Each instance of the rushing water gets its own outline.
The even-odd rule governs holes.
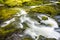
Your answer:
[[[55,28],[59,28],[57,22],[53,19],[49,17],[45,14],[40,14],[38,13],[33,15],[34,16],[35,15],[37,19],[38,18],[40,21],[40,23],[36,20],[30,17],[29,14],[27,14],[25,10],[22,9],[19,14],[15,15],[16,16],[20,16],[18,24],[19,24],[18,28],[22,28],[23,29],[24,28],[23,23],[25,23],[29,26],[25,29],[24,34],[24,35],[28,35],[32,37],[33,39],[38,40],[40,35],[41,35],[47,38],[54,38],[58,40],[58,38],[60,38],[59,34],[60,36],[60,33],[59,33],[54,30]],[[10,22],[14,21],[15,21],[14,18],[10,20],[5,22],[5,23],[9,24]],[[47,17],[48,19],[47,20],[43,20],[42,17]],[[6,25],[2,25],[2,27],[4,26]],[[12,20],[12,21],[11,21],[11,20]]]
[[[55,30],[55,28],[59,28],[57,23],[54,19],[49,17],[45,14],[41,14],[37,13],[35,14],[33,15],[34,18],[34,15],[37,16],[35,17],[39,19],[39,21],[38,21],[35,19],[31,18],[31,16],[29,16],[29,14],[23,9],[21,9],[19,13],[16,14],[18,15],[14,15],[19,17],[19,22],[16,21],[15,18],[12,18],[12,19],[5,22],[3,22],[5,23],[0,26],[2,27],[7,26],[9,24],[14,21],[18,22],[16,23],[20,25],[16,27],[21,28],[23,29],[24,27],[23,23],[27,24],[28,28],[27,26],[24,32],[24,35],[28,35],[32,37],[34,40],[38,40],[40,35],[41,35],[47,38],[54,38],[58,40],[60,37],[60,33]],[[47,20],[43,20],[42,17],[47,17]],[[32,6],[29,8],[34,8],[38,6]],[[47,5],[48,5],[48,4],[44,4]],[[55,3],[57,3],[56,1]],[[49,5],[50,5],[51,4],[49,4]],[[21,35],[20,34],[20,36],[21,36]],[[22,34],[22,36],[23,36],[23,35]]]
[[[48,38],[56,38],[56,39],[60,38],[59,34],[60,36],[60,33],[56,32],[54,29],[54,28],[58,28],[58,26],[57,22],[53,19],[49,17],[44,14],[39,14],[35,15],[38,17],[36,18],[39,18],[41,23],[45,24],[49,26],[46,26],[41,24],[37,21],[33,19],[28,16],[26,15],[28,14],[21,16],[20,21],[21,19],[21,23],[25,23],[24,22],[29,26],[24,32],[26,35],[30,35],[33,39],[38,40],[39,36],[40,35],[41,35]],[[49,19],[47,20],[42,20],[42,16],[45,16]],[[51,26],[48,25],[49,23]],[[36,39],[36,37],[37,37],[37,38]]]

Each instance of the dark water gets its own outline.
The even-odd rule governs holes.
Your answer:
[[[55,18],[57,21],[60,27],[60,15],[56,15],[58,16],[55,16]]]
[[[56,21],[57,20],[59,27],[59,28],[55,28],[56,31],[60,33],[60,19],[60,15],[56,15],[58,16],[55,16]]]

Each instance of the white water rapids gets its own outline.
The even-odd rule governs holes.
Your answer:
[[[60,37],[60,33],[56,32],[54,29],[59,27],[58,26],[57,22],[53,19],[44,14],[40,14],[36,13],[38,14],[36,15],[39,20],[40,18],[40,23],[34,19],[29,16],[28,15],[26,11],[22,9],[19,14],[18,12],[17,15],[14,16],[20,16],[19,20],[20,20],[19,24],[20,26],[18,27],[23,29],[24,28],[23,24],[24,22],[28,25],[28,29],[27,27],[26,30],[24,32],[25,35],[30,35],[33,39],[38,40],[39,36],[41,35],[47,38],[54,38],[58,40]],[[3,27],[9,24],[10,22],[15,21],[15,18],[12,18],[12,19],[5,22],[3,23],[7,23],[5,25],[1,25],[1,27]],[[42,20],[43,15],[44,16],[48,18],[48,20]],[[41,23],[45,24],[47,24],[45,25],[41,25]],[[50,26],[48,24],[52,25]],[[33,8],[35,7],[30,7]],[[46,25],[48,25],[47,27]],[[36,37],[37,37],[37,38],[36,39]]]
[[[37,16],[41,21],[43,23],[49,25],[47,24],[51,24],[53,26],[48,26],[42,25],[35,20],[27,16],[27,14],[23,16],[22,15],[20,19],[22,24],[24,22],[30,27],[26,29],[24,33],[27,35],[29,35],[36,40],[38,40],[39,36],[40,35],[41,35],[48,38],[56,38],[56,39],[60,38],[59,34],[60,36],[60,33],[56,32],[54,29],[54,28],[58,28],[58,26],[57,22],[53,19],[43,14],[38,14]],[[40,19],[43,17],[41,16],[45,16],[48,17],[48,20],[44,20]],[[36,37],[38,38],[35,38]]]
[[[53,19],[49,17],[44,14],[40,14],[36,15],[37,17],[38,18],[39,18],[41,23],[38,22],[39,21],[37,21],[34,19],[30,18],[26,12],[24,11],[26,10],[22,10],[19,12],[21,13],[16,16],[20,16],[18,15],[22,16],[20,18],[20,23],[18,24],[20,24],[19,28],[23,28],[24,27],[22,23],[24,23],[24,22],[29,26],[24,32],[25,35],[30,35],[33,39],[38,40],[39,36],[41,35],[47,38],[56,38],[58,40],[58,38],[60,38],[59,34],[60,36],[60,33],[56,32],[54,29],[54,28],[58,28],[58,26],[57,22]],[[42,20],[42,16],[45,16],[49,19],[47,20]],[[6,22],[8,25],[9,23],[10,22],[15,21],[14,18],[11,20]],[[43,25],[40,24],[42,23],[46,24],[47,25],[48,25],[48,26]],[[49,24],[51,25],[50,27],[48,24]],[[3,24],[2,27],[4,26]],[[36,39],[36,37],[37,37],[37,38]]]

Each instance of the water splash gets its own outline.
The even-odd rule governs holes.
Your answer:
[[[31,18],[31,17],[28,16],[28,14],[21,16],[20,21],[21,19],[21,24],[25,22],[28,26],[28,28],[24,31],[25,35],[30,35],[33,39],[38,40],[39,36],[41,35],[48,38],[56,38],[56,39],[60,38],[59,34],[60,36],[60,33],[56,32],[54,29],[54,28],[58,28],[58,26],[57,22],[53,19],[49,17],[44,14],[38,14],[37,16],[40,20],[40,22],[41,22],[48,25],[49,24],[53,25],[52,26],[48,26],[42,25],[37,21],[36,20]],[[40,19],[42,18],[42,16],[44,16],[48,17],[48,20],[44,20]],[[37,37],[37,38],[36,39],[36,37]]]
[[[52,25],[51,26],[51,27],[56,28],[58,28],[58,26],[57,22],[53,19],[47,16],[48,15],[41,14],[39,15],[38,16],[38,17],[41,21],[43,23]],[[48,18],[48,20],[43,20],[42,18],[43,16]]]
[[[41,35],[47,38],[54,38],[58,40],[58,38],[60,38],[59,34],[60,36],[60,33],[56,32],[54,29],[54,28],[58,28],[58,26],[57,22],[53,19],[44,14],[40,14],[36,13],[38,14],[36,15],[39,20],[40,18],[40,23],[34,19],[29,16],[25,10],[21,10],[19,14],[14,16],[20,16],[19,19],[19,23],[18,21],[19,26],[18,27],[23,29],[24,28],[23,23],[25,23],[29,26],[25,29],[24,34],[25,35],[30,35],[33,39],[38,40],[40,35]],[[47,20],[42,20],[42,16],[45,16],[49,19]],[[7,25],[12,21],[15,21],[14,17],[13,20],[5,22],[7,23]],[[52,24],[51,25],[50,27],[48,24]],[[46,26],[47,24],[48,25],[49,26]],[[5,26],[6,26],[6,25],[2,25]],[[41,24],[42,22],[43,24]],[[45,24],[46,24],[45,26],[44,24]],[[34,15],[33,14],[33,16],[34,16]]]

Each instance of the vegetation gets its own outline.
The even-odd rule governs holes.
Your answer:
[[[17,32],[15,31],[19,29],[16,29],[14,25],[10,23],[10,24],[4,27],[0,27],[0,40],[5,40],[5,38],[11,35],[15,32]]]
[[[13,16],[14,15],[18,12],[18,10],[14,8],[10,8],[0,7],[0,23],[7,20],[11,19]]]
[[[33,12],[39,13],[48,14],[52,16],[53,16],[57,14],[57,11],[54,7],[50,6],[39,6],[41,7],[37,7],[32,9],[29,9]],[[52,10],[53,10],[53,11],[52,12]]]
[[[23,38],[21,39],[23,40],[34,40],[30,37],[28,36]]]
[[[43,15],[42,20],[48,20],[48,18],[44,16]]]
[[[6,5],[11,7],[16,6],[23,6],[21,5],[25,2],[28,2],[32,0],[0,0],[0,3],[5,5],[6,7]]]

